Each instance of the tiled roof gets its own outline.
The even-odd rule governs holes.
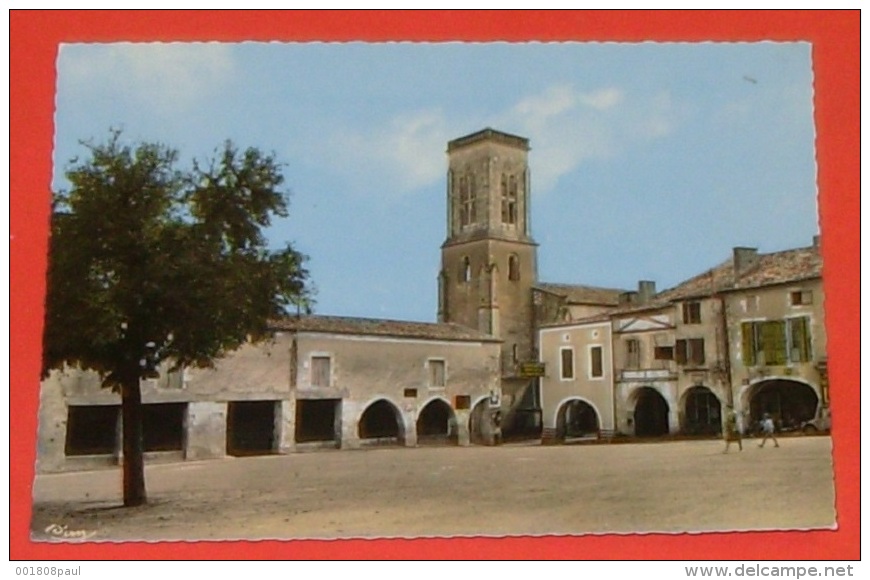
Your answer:
[[[619,295],[626,291],[620,289],[606,288],[590,286],[565,284],[539,283],[534,288],[560,296],[565,297],[569,304],[589,304],[611,306],[616,306],[619,302]]]
[[[404,338],[413,338],[431,340],[443,340],[485,342],[500,342],[497,338],[458,324],[446,323],[432,323],[349,317],[312,315],[299,317],[291,316],[271,321],[270,329],[277,331],[319,332],[323,333],[386,336]]]
[[[817,247],[812,246],[758,255],[756,262],[736,276],[733,257],[706,272],[689,279],[674,287],[656,295],[655,301],[672,301],[695,297],[706,296],[718,292],[746,289],[789,283],[821,277],[822,260]]]

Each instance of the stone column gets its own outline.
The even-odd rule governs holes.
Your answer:
[[[341,416],[340,449],[356,449],[360,448],[360,441],[358,437],[358,432],[357,417],[361,409],[358,408],[358,404],[351,402],[346,399],[342,399],[340,413]]]
[[[296,402],[293,398],[279,401],[276,407],[275,427],[276,439],[276,452],[283,454],[291,453],[295,451],[295,428]]]
[[[227,402],[207,402],[188,402],[185,418],[186,433],[184,455],[186,460],[196,460],[222,458],[226,456],[227,421],[228,417]]]
[[[458,446],[470,446],[470,440],[469,423],[470,417],[468,411],[456,411],[455,414],[456,426],[458,438]]]

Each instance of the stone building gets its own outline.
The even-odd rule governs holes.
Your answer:
[[[765,412],[773,413],[782,429],[795,428],[827,410],[828,402],[821,264],[817,238],[811,247],[759,255],[755,248],[734,248],[731,259],[664,292],[656,293],[654,282],[640,281],[637,292],[623,293],[620,305],[601,315],[540,330],[541,358],[547,374],[541,379],[545,438],[564,439],[566,431],[554,402],[575,398],[589,402],[602,386],[564,377],[566,351],[585,353],[603,341],[588,330],[608,328],[612,340],[603,342],[604,358],[612,361],[611,393],[613,417],[598,417],[600,429],[631,436],[659,436],[671,434],[720,434],[726,407],[736,409],[743,430],[751,430]],[[607,382],[606,373],[599,378]]]
[[[570,319],[573,315],[594,313],[615,304],[619,290],[557,284],[541,284],[537,278],[537,244],[531,235],[531,183],[528,159],[529,141],[525,138],[487,128],[448,142],[447,207],[447,237],[441,248],[441,270],[439,276],[438,321],[462,324],[494,336],[502,341],[501,361],[502,427],[506,437],[539,437],[541,430],[541,414],[537,367],[531,363],[538,361],[536,330],[541,323]]]
[[[500,341],[460,325],[316,316],[274,320],[271,340],[244,346],[216,362],[214,368],[172,373],[163,368],[159,378],[142,380],[146,460],[150,462],[223,458],[228,455],[284,453],[313,448],[351,449],[373,444],[414,446],[427,443],[467,445],[493,443],[492,415],[500,398],[499,369]],[[121,454],[120,395],[101,388],[98,374],[72,370],[54,373],[41,384],[41,396],[37,469],[42,472],[87,468],[118,463]]]
[[[818,246],[768,254],[737,247],[729,260],[668,290],[657,293],[654,282],[640,281],[637,291],[538,281],[536,244],[531,233],[531,187],[528,139],[487,128],[447,143],[446,239],[441,247],[437,323],[315,316],[273,320],[274,335],[269,342],[244,346],[207,370],[162,371],[160,378],[143,381],[146,456],[150,461],[213,458],[254,453],[283,453],[312,448],[356,448],[370,445],[491,444],[499,438],[539,438],[547,442],[598,435],[657,436],[680,433],[719,433],[725,405],[738,410],[744,428],[750,428],[763,412],[772,412],[783,427],[795,426],[827,408],[828,396],[821,263]],[[97,374],[70,370],[54,373],[41,384],[37,470],[54,471],[118,462],[120,451],[120,399],[102,388]]]

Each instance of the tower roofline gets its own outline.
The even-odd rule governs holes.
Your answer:
[[[503,144],[520,148],[529,151],[529,139],[503,132],[488,127],[481,130],[459,138],[449,141],[447,149],[448,152],[480,142],[489,140],[498,142]]]

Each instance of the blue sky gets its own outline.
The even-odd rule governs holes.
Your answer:
[[[154,44],[63,44],[58,61],[54,188],[64,188],[62,171],[72,157],[85,153],[79,140],[105,140],[110,127],[120,127],[129,141],[159,141],[179,149],[183,161],[209,156],[225,139],[275,153],[284,166],[291,213],[267,232],[277,246],[288,240],[307,255],[319,313],[420,320],[435,320],[440,249],[445,237],[446,142],[488,126],[531,139],[532,233],[539,245],[539,280],[634,289],[639,279],[654,280],[661,291],[728,258],[733,246],[754,246],[765,252],[809,245],[818,228],[815,176],[811,48],[808,43],[522,43],[343,43]]]

